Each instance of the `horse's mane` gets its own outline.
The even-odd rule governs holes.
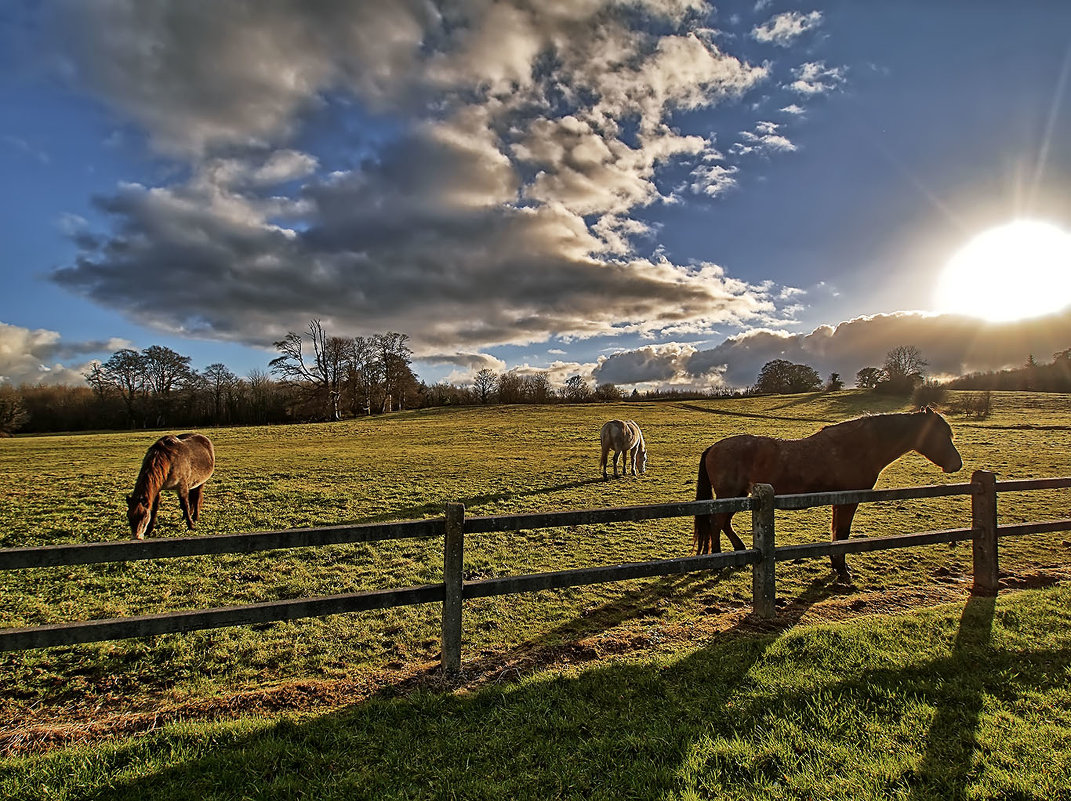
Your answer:
[[[908,418],[912,418],[917,412],[899,413],[873,413],[867,412],[857,417],[837,423],[824,426],[819,430],[820,432],[841,433],[849,433],[860,427],[877,422],[880,424],[885,423],[902,422]]]
[[[855,418],[822,427],[817,433],[827,433],[835,435],[854,433],[858,428],[875,424],[892,427],[910,423],[927,423],[939,418],[947,427],[947,421],[938,413],[927,407],[913,412],[865,413]]]
[[[162,486],[169,472],[180,442],[174,435],[169,435],[160,439],[149,448],[143,460],[142,467],[136,482],[134,490],[135,495],[142,493],[149,495]]]

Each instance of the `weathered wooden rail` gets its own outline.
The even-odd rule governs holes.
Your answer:
[[[444,579],[442,583],[122,618],[0,629],[0,651],[11,651],[277,621],[436,602],[442,602],[442,669],[454,673],[460,668],[463,603],[468,599],[750,565],[753,572],[753,605],[756,616],[771,617],[776,613],[776,562],[968,540],[973,542],[973,593],[995,595],[998,588],[998,538],[1070,530],[1071,519],[997,526],[997,492],[1071,488],[1071,477],[997,482],[994,473],[977,471],[969,483],[876,490],[775,496],[770,485],[756,485],[750,497],[573,511],[468,517],[462,504],[447,504],[443,518],[392,523],[352,525],[239,534],[0,549],[0,570],[23,569],[216,554],[239,554],[278,549],[360,543],[409,538],[444,537]],[[751,510],[753,548],[698,556],[468,581],[463,580],[465,534],[666,518]],[[799,510],[818,506],[971,495],[972,515],[970,527],[837,541],[776,546],[775,510]]]

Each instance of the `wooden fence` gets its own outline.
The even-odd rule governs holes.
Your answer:
[[[241,534],[1,549],[0,570],[20,569],[217,554],[238,554],[277,549],[359,543],[408,538],[444,537],[444,579],[442,583],[123,618],[0,629],[0,651],[11,651],[295,619],[435,602],[442,602],[442,667],[448,673],[460,669],[463,602],[468,599],[750,565],[752,569],[754,614],[767,618],[775,615],[776,562],[967,540],[973,540],[973,593],[995,595],[998,588],[998,537],[1071,530],[1071,519],[1000,526],[997,522],[997,492],[1071,488],[1071,477],[997,482],[994,473],[977,470],[969,483],[891,489],[775,496],[770,485],[756,485],[750,497],[573,511],[468,517],[462,504],[449,503],[442,518],[403,522],[300,529]],[[699,556],[468,581],[464,581],[464,535],[536,528],[659,519],[712,513],[752,511],[753,548]],[[954,529],[783,546],[776,546],[775,512],[830,505],[968,495],[972,496],[972,517],[969,527]]]

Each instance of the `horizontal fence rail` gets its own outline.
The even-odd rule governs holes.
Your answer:
[[[0,549],[0,570],[48,567],[223,554],[244,554],[279,549],[354,544],[400,539],[444,537],[444,579],[442,583],[122,618],[0,629],[0,652],[264,623],[437,602],[442,602],[443,632],[442,664],[446,673],[460,670],[463,600],[626,580],[747,566],[753,569],[753,602],[756,616],[769,617],[775,614],[776,562],[970,540],[973,544],[974,593],[995,594],[998,587],[997,538],[1071,530],[1071,518],[997,526],[997,493],[1071,488],[1071,477],[1000,481],[991,473],[977,470],[970,483],[775,496],[770,486],[757,484],[750,497],[583,510],[466,517],[462,504],[447,504],[443,518],[207,536]],[[465,534],[648,520],[745,511],[752,512],[753,548],[738,551],[467,581],[463,579]],[[822,506],[943,497],[971,496],[972,512],[971,527],[858,539],[776,546],[775,510],[798,510]]]
[[[123,618],[0,630],[0,651],[6,651],[202,630],[238,625],[249,625],[443,601],[443,584],[432,584],[412,587],[257,603],[203,610],[193,610]]]
[[[408,538],[429,538],[443,535],[445,528],[442,518],[375,524],[349,525],[195,537],[164,538],[1,549],[0,554],[0,570],[35,567],[48,567],[208,555],[253,553],[261,551],[302,547],[317,547]]]

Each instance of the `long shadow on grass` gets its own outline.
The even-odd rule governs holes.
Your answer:
[[[949,662],[960,667],[945,680],[944,691],[938,700],[938,708],[926,738],[926,752],[917,776],[918,783],[913,789],[912,798],[964,798],[976,746],[976,732],[983,703],[985,673],[971,669],[987,659],[991,638],[996,598],[972,595],[965,604]]]
[[[111,776],[101,797],[170,799],[185,798],[554,798],[617,799],[662,797],[680,787],[681,765],[694,757],[695,743],[711,731],[731,732],[740,722],[729,702],[749,685],[748,674],[782,632],[794,626],[810,606],[829,592],[824,580],[816,580],[772,621],[743,620],[688,657],[668,664],[602,663],[576,675],[542,676],[515,683],[493,683],[465,693],[412,692],[398,697],[381,696],[342,711],[301,722],[264,723],[251,732],[216,732],[212,735],[182,734],[181,762],[153,773],[139,766],[140,777],[123,781],[114,774],[152,754],[156,744],[175,753],[175,746],[162,731],[100,756]],[[617,618],[605,607],[595,614],[606,624]],[[480,666],[468,660],[463,667],[472,674]]]
[[[667,603],[679,604],[711,589],[723,577],[695,573],[682,576],[667,576],[627,590],[598,606],[584,611],[581,617],[562,624],[503,652],[489,651],[464,661],[465,676],[476,678],[496,674],[501,677],[518,677],[559,662],[575,664],[611,655],[641,652],[660,639],[659,620],[665,615]],[[782,631],[796,624],[815,602],[841,590],[831,579],[815,579],[800,596],[790,601],[774,620],[762,621],[746,617],[729,631],[767,632]],[[598,636],[632,620],[650,623],[647,631],[630,628],[613,637]],[[743,608],[720,595],[715,606],[707,608],[712,614],[719,614]]]

